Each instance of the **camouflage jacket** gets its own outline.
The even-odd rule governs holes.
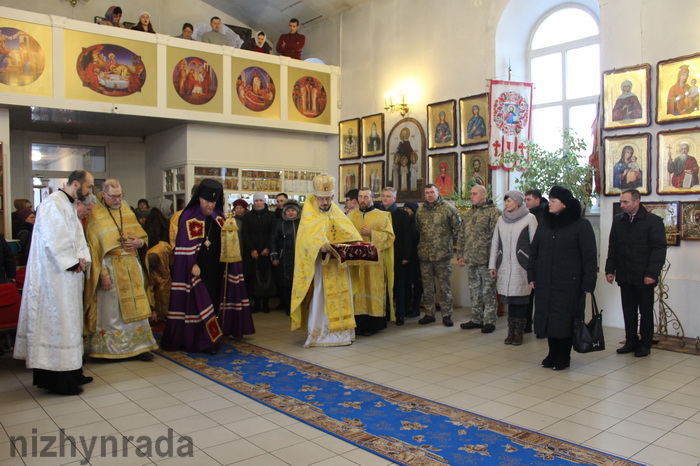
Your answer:
[[[465,213],[464,218],[463,227],[460,232],[458,244],[457,257],[464,259],[467,266],[483,266],[488,265],[492,238],[498,219],[501,215],[501,211],[495,206],[492,201],[487,200],[483,205],[471,208]]]
[[[460,232],[461,218],[456,208],[439,197],[435,205],[431,207],[425,201],[416,212],[416,227],[420,236],[418,247],[418,258],[422,261],[439,261],[452,259],[455,244]]]

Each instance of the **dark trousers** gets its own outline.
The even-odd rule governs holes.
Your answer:
[[[404,318],[406,314],[406,301],[407,297],[406,288],[406,281],[404,277],[400,277],[397,275],[395,275],[394,280],[394,286],[393,293],[395,300],[395,318]],[[389,316],[389,302],[387,298],[387,319]]]
[[[621,295],[623,314],[625,325],[626,342],[635,344],[639,342],[644,346],[650,347],[654,331],[653,302],[654,304],[654,285],[642,285],[620,284]],[[638,332],[638,323],[639,325],[639,335]]]
[[[551,358],[551,362],[557,365],[569,364],[571,357],[572,340],[571,337],[563,338],[552,338],[548,338],[549,354],[547,359]]]
[[[508,304],[508,316],[512,318],[526,318],[527,310],[527,304]]]

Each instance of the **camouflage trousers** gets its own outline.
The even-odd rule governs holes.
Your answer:
[[[468,275],[472,313],[472,322],[479,324],[490,324],[495,325],[497,318],[497,306],[496,279],[490,276],[487,265],[483,266],[472,266],[468,267]]]
[[[436,290],[443,318],[452,315],[453,305],[453,300],[451,290],[451,281],[452,267],[449,259],[441,261],[421,261],[420,266],[421,278],[423,287],[422,304],[426,311],[426,315],[435,316]]]

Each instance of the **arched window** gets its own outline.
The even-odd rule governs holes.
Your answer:
[[[598,22],[594,14],[582,7],[566,5],[552,10],[542,17],[532,33],[529,46],[529,67],[530,81],[534,83],[533,102],[533,140],[544,148],[552,150],[562,146],[562,130],[569,128],[586,141],[589,150],[592,143],[591,128],[597,109],[597,103],[600,92],[600,39]]]

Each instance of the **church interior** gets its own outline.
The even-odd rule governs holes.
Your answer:
[[[212,176],[222,181],[227,202],[262,192],[272,199],[281,190],[303,202],[315,174],[326,173],[338,178],[335,202],[343,205],[345,186],[405,185],[398,202],[423,200],[394,153],[406,126],[417,156],[413,163],[424,184],[447,159],[457,187],[466,182],[474,150],[489,154],[490,140],[467,141],[464,100],[483,97],[497,81],[533,83],[531,126],[528,139],[552,149],[562,144],[562,130],[570,127],[589,144],[581,163],[586,164],[597,143],[602,181],[586,216],[595,229],[598,255],[597,302],[604,311],[606,350],[574,355],[569,370],[557,372],[541,367],[548,343],[528,333],[522,346],[505,346],[506,317],[499,317],[493,335],[436,325],[421,325],[412,317],[371,337],[358,336],[352,346],[304,348],[305,331],[290,331],[290,318],[280,311],[254,314],[256,334],[244,337],[246,343],[398,391],[610,455],[608,464],[697,465],[700,452],[700,321],[697,311],[700,240],[683,229],[685,207],[700,203],[700,185],[674,186],[666,168],[675,143],[689,141],[689,156],[700,157],[699,109],[678,118],[665,111],[666,88],[673,84],[680,65],[690,63],[690,77],[700,75],[698,3],[692,0],[445,0],[299,0],[129,0],[123,20],[137,22],[137,12],[149,11],[156,34],[151,35],[94,24],[113,3],[107,0],[24,0],[0,5],[0,36],[10,44],[9,30],[25,28],[42,50],[41,71],[26,69],[26,86],[0,70],[0,206],[5,235],[10,240],[12,200],[27,198],[39,205],[45,194],[60,187],[73,169],[88,168],[97,180],[120,179],[126,201],[133,207],[139,198],[174,212],[200,180]],[[32,386],[32,372],[8,350],[0,358],[0,464],[122,464],[381,465],[406,463],[287,414],[157,353],[152,361],[85,361],[84,371],[95,380],[77,397],[54,396]],[[604,266],[611,225],[621,187],[610,182],[622,140],[646,141],[646,156],[640,148],[642,204],[664,205],[669,241],[662,299],[671,313],[656,316],[679,351],[654,349],[645,359],[614,352],[625,335],[618,286],[606,283]],[[121,458],[99,457],[80,444],[74,456],[28,454],[18,457],[11,438],[60,434],[75,436],[190,437],[193,457],[146,455],[136,442],[124,443]],[[271,49],[291,18],[297,17],[306,40],[301,61],[175,38],[185,21],[204,28],[214,15],[243,35],[265,30]],[[86,74],[97,43],[146,65],[139,82],[115,78],[111,85]],[[631,91],[644,96],[642,124],[624,125],[606,116],[627,73],[636,77]],[[220,72],[196,102],[186,100],[178,86],[177,65],[198,63],[196,57]],[[470,320],[467,274],[455,265],[452,278],[456,323]],[[382,148],[345,154],[344,125],[356,124],[358,137],[374,135],[373,122],[382,138]],[[520,171],[488,168],[489,190],[494,199],[516,186]],[[434,127],[443,119],[433,109],[452,105],[452,143],[440,143]],[[499,464],[487,456],[464,452],[463,463]],[[614,85],[605,85],[608,70],[615,75]],[[254,70],[267,69],[261,84]],[[5,350],[12,339],[0,333]]]

